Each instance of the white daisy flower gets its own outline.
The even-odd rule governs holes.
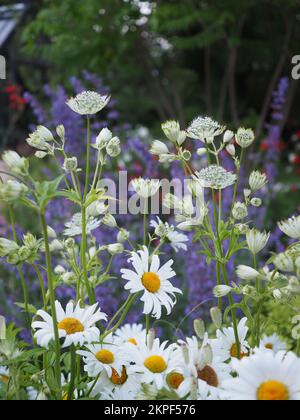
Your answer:
[[[98,321],[102,320],[106,321],[107,317],[106,314],[102,313],[98,307],[98,304],[85,308],[81,308],[79,302],[75,307],[73,302],[68,302],[65,311],[57,300],[55,303],[58,326],[59,337],[65,339],[63,346],[63,348],[67,347],[73,344],[82,346],[85,343],[91,343],[99,340],[100,333],[99,329],[95,326]],[[32,323],[32,328],[36,330],[35,337],[39,346],[48,348],[50,341],[54,340],[54,336],[53,319],[48,313],[42,310],[38,310],[37,316],[41,317],[44,321],[36,321]]]
[[[231,327],[218,330],[216,334],[218,339],[211,340],[211,344],[214,352],[222,361],[227,361],[238,357],[238,351],[235,338],[234,329]],[[238,328],[238,334],[240,343],[241,351],[241,357],[246,357],[249,353],[250,346],[246,339],[248,334],[249,329],[246,325],[247,321],[247,318],[243,318],[239,323]]]
[[[72,218],[70,221],[65,224],[64,236],[73,237],[77,236],[82,235],[82,217],[81,213],[76,213]],[[101,225],[101,221],[100,220],[93,217],[89,217],[87,221],[86,231],[88,235],[89,235]]]
[[[152,197],[158,192],[161,185],[160,181],[156,180],[152,180],[148,179],[139,178],[134,180],[131,183],[133,189],[140,197],[144,198],[148,198]]]
[[[103,96],[95,92],[89,91],[84,91],[76,96],[75,98],[71,98],[66,102],[70,109],[76,113],[82,115],[93,115],[97,113],[103,109],[108,103],[111,97],[107,96]]]
[[[173,260],[170,260],[160,268],[160,260],[158,256],[154,255],[151,262],[148,249],[144,246],[142,250],[137,253],[134,252],[129,260],[132,264],[135,270],[123,269],[121,270],[122,278],[128,281],[124,288],[134,294],[140,292],[144,292],[141,301],[144,302],[143,314],[152,314],[153,317],[160,319],[162,314],[162,306],[166,308],[168,315],[170,314],[172,309],[176,303],[175,293],[183,294],[180,289],[173,287],[169,279],[175,277],[176,273],[172,270]]]
[[[167,240],[170,244],[174,250],[175,252],[179,252],[181,250],[187,251],[187,247],[186,242],[190,241],[189,240],[188,236],[185,235],[176,231],[174,227],[175,226],[170,226],[167,222],[163,223],[159,217],[157,217],[157,220],[152,220],[150,224],[155,230],[156,235],[163,238],[167,239]]]
[[[279,222],[278,225],[279,229],[288,236],[294,239],[300,239],[300,216],[295,217],[295,216],[285,221]]]
[[[83,357],[84,365],[85,363],[84,369],[90,377],[97,377],[102,371],[106,371],[107,375],[111,377],[115,375],[121,375],[122,371],[122,366],[125,365],[120,347],[115,343],[114,338],[112,334],[111,334],[104,338],[104,342],[101,344],[95,344],[87,345],[86,348],[88,350],[79,350],[77,353]]]
[[[146,338],[146,331],[143,326],[144,325],[138,324],[127,324],[115,331],[115,340],[116,344],[121,346],[127,343],[132,343],[132,344],[137,346],[140,342],[145,342]]]
[[[227,188],[235,184],[236,180],[237,180],[237,176],[231,172],[226,171],[222,166],[212,165],[196,173],[193,177],[199,183],[201,187],[206,188],[210,188],[218,190]]]
[[[261,232],[255,229],[251,229],[246,233],[246,237],[247,243],[249,249],[253,254],[257,254],[263,250],[266,246],[268,242],[270,237],[270,233],[265,232]]]
[[[226,127],[221,125],[217,122],[208,117],[198,117],[192,122],[187,131],[188,137],[198,140],[211,142],[216,137],[220,135],[225,131]]]
[[[129,391],[121,389],[116,389],[112,392],[103,392],[101,398],[101,400],[105,400],[126,401],[131,401],[136,400],[136,396],[134,392]]]
[[[160,341],[157,337],[153,342],[151,348],[145,343],[141,343],[138,347],[130,344],[126,345],[126,357],[129,363],[135,362],[136,366],[136,370],[141,374],[141,384],[149,384],[154,383],[159,390],[164,386],[167,373],[172,369],[172,354],[174,349],[174,345],[167,346],[168,342],[167,341],[160,344]]]
[[[275,353],[277,353],[281,351],[287,351],[287,345],[285,342],[281,341],[277,334],[274,333],[272,336],[264,336],[261,341],[260,343],[260,347],[261,349],[265,349],[273,351]]]
[[[223,385],[224,392],[222,394],[222,399],[229,400],[236,400],[253,401],[257,400],[264,401],[277,401],[300,400],[300,359],[293,353],[280,352],[275,355],[273,352],[259,351],[253,355],[240,361],[236,360],[233,364],[238,377],[226,381]]]

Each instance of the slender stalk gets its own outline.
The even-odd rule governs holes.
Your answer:
[[[32,265],[32,266],[36,272],[37,275],[39,280],[42,295],[43,303],[43,308],[46,312],[47,306],[47,301],[46,290],[42,276],[40,271],[38,267],[34,262]]]
[[[83,272],[83,277],[87,291],[90,303],[90,304],[94,304],[95,302],[95,297],[90,285],[88,277],[87,262],[87,258],[86,254],[87,248],[87,244],[86,223],[86,209],[84,205],[82,205],[82,233],[81,252],[81,256]]]
[[[90,117],[87,117],[87,140],[86,159],[86,175],[85,182],[84,195],[84,199],[83,201],[85,202],[88,192],[89,187],[90,169],[90,154],[91,136],[91,132]]]
[[[74,345],[74,344],[70,346],[71,364],[71,374],[69,387],[68,394],[68,399],[70,402],[73,398],[74,390],[75,386],[76,374],[77,373],[76,368],[76,349]]]
[[[143,241],[145,246],[147,245],[147,230],[148,212],[148,200],[146,197],[145,202],[145,204],[143,220],[143,233],[144,231],[143,239],[144,237]]]
[[[51,310],[53,322],[54,335],[55,343],[55,352],[56,356],[55,361],[55,371],[56,379],[59,389],[58,397],[61,401],[61,371],[60,362],[61,352],[59,335],[57,318],[55,302],[55,291],[53,279],[52,274],[51,260],[51,256],[49,242],[45,213],[41,211],[41,220],[45,245],[46,262],[47,270],[48,287],[50,300]]]

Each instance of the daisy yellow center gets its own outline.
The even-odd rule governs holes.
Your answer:
[[[238,352],[237,345],[235,344],[233,344],[230,351],[230,354],[232,358],[238,358]],[[241,356],[242,359],[249,356],[247,355],[249,354],[241,352],[240,356]]]
[[[203,369],[198,371],[198,379],[199,379],[205,382],[210,386],[217,388],[219,385],[218,377],[216,373],[212,367],[208,366],[207,366]]]
[[[258,400],[263,401],[285,401],[289,400],[289,392],[287,388],[283,383],[276,381],[269,381],[264,383],[260,386],[258,390],[257,395]]]
[[[96,355],[96,359],[100,362],[104,364],[112,364],[114,361],[114,355],[111,351],[104,349],[102,350],[100,350]]]
[[[265,348],[271,350],[273,350],[274,347],[273,344],[269,343],[265,345]]]
[[[151,293],[157,293],[159,290],[161,285],[161,281],[158,275],[154,273],[150,272],[146,272],[142,277],[142,283],[146,290]]]
[[[182,374],[175,372],[173,372],[169,374],[167,378],[167,382],[170,387],[171,388],[177,390],[183,382],[184,381],[184,377]]]
[[[9,380],[9,377],[5,375],[0,375],[0,378],[3,383],[7,384]]]
[[[130,343],[136,346],[138,345],[137,341],[135,340],[137,339],[131,338],[127,341]]]
[[[112,375],[110,379],[113,384],[116,385],[122,385],[127,381],[128,377],[127,372],[125,367],[123,365],[122,371],[120,376],[117,371],[114,369],[112,369]]]
[[[145,359],[144,364],[144,365],[147,369],[153,373],[162,373],[167,369],[167,365],[163,357],[158,355],[154,355]]]
[[[74,318],[65,318],[65,319],[61,321],[58,325],[58,329],[65,330],[67,334],[68,335],[72,335],[76,333],[82,332],[84,331],[84,327],[81,323],[81,322]]]

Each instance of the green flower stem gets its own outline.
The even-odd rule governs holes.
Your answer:
[[[148,337],[150,329],[150,317],[148,313],[145,317],[146,331],[146,346],[148,343]]]
[[[47,301],[46,290],[42,276],[40,271],[38,267],[34,262],[32,265],[32,266],[34,270],[35,270],[39,280],[42,295],[43,303],[43,308],[46,312],[47,308]]]
[[[85,182],[84,195],[84,199],[83,201],[85,202],[88,192],[89,187],[90,169],[90,156],[91,136],[91,132],[90,117],[87,117],[87,140],[86,159],[86,175]]]
[[[256,332],[255,337],[255,343],[258,348],[260,345],[261,320],[261,316],[262,306],[261,299],[259,299],[259,303],[258,301],[256,316],[255,325]],[[258,295],[259,296],[260,296],[261,290],[261,283],[259,277],[257,277],[256,282],[256,291]],[[257,259],[255,254],[253,254],[253,261],[254,269],[258,270],[257,269]]]
[[[61,400],[61,371],[60,362],[61,352],[59,335],[57,317],[55,303],[55,289],[52,274],[51,260],[51,256],[49,242],[46,219],[44,211],[42,211],[40,217],[41,215],[41,220],[45,245],[46,262],[47,270],[48,287],[50,300],[51,310],[53,322],[54,335],[55,343],[55,371],[56,379],[58,386],[59,390],[58,395],[58,399]]]
[[[110,321],[108,325],[106,330],[110,328],[111,324],[112,326],[114,322],[119,316],[127,306],[131,298],[131,295],[129,295],[125,302],[119,309]]]
[[[86,254],[87,250],[87,244],[86,223],[86,209],[84,205],[82,205],[82,235],[81,252],[81,256],[83,273],[83,277],[84,281],[87,291],[89,299],[91,305],[95,303],[95,296],[91,288],[88,277],[87,262],[87,258]]]
[[[300,356],[300,340],[299,338],[297,345],[296,353],[299,358]]]
[[[68,401],[69,401],[73,400],[76,377],[77,372],[76,367],[77,369],[76,362],[76,349],[73,343],[70,348],[71,364],[71,374],[69,387],[68,394]]]
[[[148,199],[145,199],[145,204],[143,220],[143,229],[144,233],[143,237],[144,237],[143,241],[145,246],[147,245],[147,230],[148,212]]]

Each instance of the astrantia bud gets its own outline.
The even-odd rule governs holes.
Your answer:
[[[72,249],[74,248],[76,244],[74,239],[73,238],[70,238],[66,239],[64,243],[66,248],[68,249]]]
[[[214,288],[213,293],[216,298],[219,298],[227,296],[233,289],[232,287],[225,285],[219,285]]]
[[[245,148],[247,148],[251,146],[255,139],[255,137],[254,133],[252,129],[239,128],[239,129],[236,136],[236,140],[240,147]]]
[[[232,214],[235,220],[241,220],[247,217],[248,215],[248,210],[246,205],[244,204],[246,203],[236,202],[233,208]]]
[[[257,191],[263,188],[267,183],[267,176],[264,174],[258,171],[253,171],[250,175],[249,179],[249,183],[250,187],[253,192]]]
[[[278,270],[285,272],[293,272],[294,270],[294,262],[290,255],[289,255],[286,253],[281,253],[277,255],[274,260],[274,264]]]
[[[176,144],[177,143],[180,136],[181,131],[180,129],[180,125],[178,121],[168,121],[162,124],[162,129],[168,139],[172,142]]]
[[[123,243],[129,240],[130,236],[130,232],[122,228],[122,230],[121,228],[118,234],[117,239],[117,240],[119,243]]]
[[[226,146],[226,150],[230,155],[234,157],[236,154],[236,150],[234,145],[232,144],[230,144]]]
[[[66,271],[64,267],[60,265],[56,266],[54,269],[54,273],[58,275],[61,275],[65,273]]]
[[[71,173],[76,171],[78,167],[78,161],[76,157],[71,157],[73,158],[66,158],[63,165],[63,168],[66,173]]]
[[[48,226],[47,227],[47,233],[49,238],[53,239],[57,238],[57,235],[55,231],[52,227]]]
[[[27,159],[23,157],[19,156],[19,154],[14,151],[5,151],[2,157],[3,160],[9,168],[12,173],[18,175],[27,175],[28,173],[29,164],[28,159]]]
[[[262,200],[259,198],[254,197],[254,198],[251,199],[251,202],[250,202],[253,207],[260,207],[262,204]]]
[[[204,321],[201,319],[195,319],[194,322],[193,327],[194,325],[194,330],[199,339],[203,339],[205,335],[206,330]]]
[[[181,158],[185,161],[190,161],[190,160],[192,156],[191,152],[187,150],[181,150],[180,155]]]
[[[276,300],[281,300],[283,296],[282,292],[278,289],[276,289],[275,291],[274,289],[273,296],[275,299]]]
[[[251,190],[249,189],[244,189],[243,193],[244,191],[244,196],[246,200],[251,196]]]
[[[48,153],[40,151],[38,151],[35,153],[35,157],[39,159],[44,159],[47,155],[48,157]]]
[[[19,264],[20,260],[18,253],[13,253],[7,256],[7,263],[13,265]]]
[[[19,248],[18,244],[16,242],[9,240],[5,238],[0,238],[0,257],[6,256],[12,253],[15,253]]]
[[[88,216],[97,218],[98,216],[103,214],[108,210],[109,206],[105,205],[104,202],[100,201],[96,201],[89,206],[88,205],[87,212]]]
[[[259,272],[251,267],[243,265],[239,265],[237,268],[236,273],[239,278],[243,280],[249,281],[257,279],[258,276],[260,275]]]
[[[49,129],[41,125],[39,126],[38,126],[36,131],[40,137],[43,141],[50,142],[54,141],[54,139],[53,135]]]
[[[107,146],[110,141],[113,137],[112,132],[107,128],[103,128],[97,137],[95,147],[101,150]]]
[[[0,200],[2,200],[6,202],[11,202],[17,200],[22,197],[26,195],[29,191],[29,190],[26,185],[17,181],[11,180],[8,181],[4,183],[0,183]]]
[[[32,251],[31,249],[25,246],[23,246],[19,248],[18,254],[20,261],[25,261],[29,259],[31,255]]]
[[[121,243],[118,243],[114,244],[110,244],[107,249],[109,253],[113,256],[115,255],[122,254],[124,251],[124,247]]]
[[[26,247],[32,250],[36,248],[38,244],[38,242],[35,236],[34,237],[31,233],[27,233],[23,238],[23,242]]]
[[[150,153],[154,155],[159,155],[157,156],[164,155],[168,155],[169,153],[168,147],[162,142],[157,140],[155,140],[152,144],[150,149]]]
[[[109,214],[106,214],[102,220],[102,223],[107,226],[112,228],[116,228],[117,227],[117,223],[115,218],[112,215],[108,213]]]
[[[64,141],[65,137],[65,129],[64,125],[59,125],[58,127],[57,125],[56,132],[60,139]]]
[[[51,252],[57,252],[62,251],[64,247],[63,248],[63,243],[56,239],[54,239],[50,244],[50,248]]]
[[[212,307],[210,311],[211,318],[213,322],[217,329],[221,329],[223,322],[223,318],[221,310],[217,307]]]
[[[114,138],[110,140],[106,148],[107,154],[111,157],[118,157],[121,152],[120,140],[118,137],[114,137]]]
[[[200,148],[197,150],[197,154],[200,158],[201,157],[207,154],[207,152],[206,148]]]
[[[287,220],[278,223],[278,226],[281,231],[291,238],[296,239],[300,239],[300,216],[296,216],[298,217],[293,217]]]
[[[261,232],[255,229],[254,229],[247,231],[246,238],[249,250],[255,255],[259,253],[262,249],[264,249],[268,242],[270,237],[270,234],[266,232]]]
[[[237,224],[234,226],[234,230],[236,234],[245,235],[246,235],[246,234],[250,229],[248,225],[246,224]]]
[[[225,143],[227,143],[231,142],[234,136],[234,133],[230,130],[226,130],[224,134],[223,141]]]

